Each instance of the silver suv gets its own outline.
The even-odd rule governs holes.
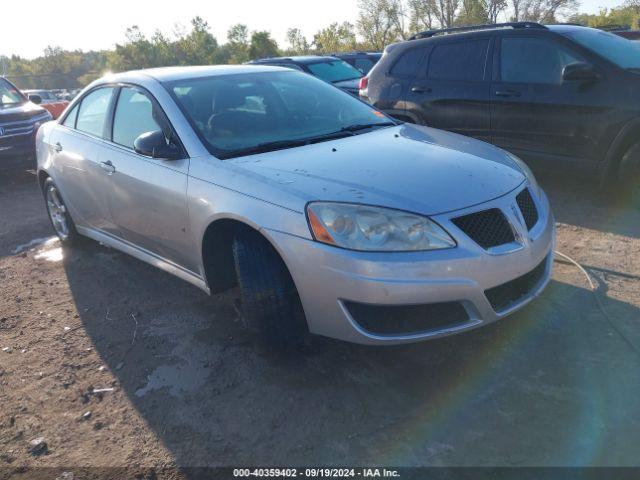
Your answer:
[[[54,230],[66,246],[76,243],[82,234],[161,268],[211,293],[238,286],[244,320],[249,328],[274,342],[292,344],[309,332],[363,344],[389,344],[415,341],[460,332],[500,319],[525,305],[545,287],[551,274],[554,221],[547,198],[526,166],[516,157],[491,145],[439,130],[396,122],[372,107],[318,79],[289,69],[263,66],[223,66],[157,69],[118,74],[95,81],[78,96],[59,120],[43,126],[37,134],[38,175]]]

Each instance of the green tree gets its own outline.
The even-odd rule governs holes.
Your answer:
[[[639,28],[640,10],[636,10],[631,4],[626,6],[610,9],[601,9],[598,14],[576,14],[571,17],[570,21],[592,27],[601,27],[611,25],[621,25],[628,26],[632,28]]]
[[[354,50],[356,47],[356,37],[353,25],[347,22],[339,24],[336,22],[317,32],[314,36],[313,43],[318,51],[325,54],[328,53]]]
[[[273,39],[268,31],[252,31],[248,52],[251,59],[256,59],[260,58],[278,56],[279,54],[278,46],[275,40]]]
[[[229,28],[227,35],[227,45],[230,55],[229,61],[232,63],[243,63],[249,60],[249,35],[247,26],[243,24],[236,24]]]
[[[288,53],[294,55],[301,55],[308,54],[311,48],[306,38],[302,33],[300,29],[296,28],[289,28],[286,33],[287,41],[289,45]]]
[[[356,23],[358,31],[363,38],[367,47],[377,50],[381,50],[389,44],[407,37],[408,33],[405,29],[405,22],[407,17],[404,3],[400,0],[358,0],[359,12],[358,19]]]
[[[461,26],[470,25],[474,25],[490,23],[489,16],[485,4],[482,0],[462,0],[462,6],[458,15],[454,23]]]
[[[219,47],[216,38],[210,33],[208,23],[198,16],[191,20],[192,29],[186,37],[180,38],[176,43],[176,47],[178,64],[183,65],[205,65],[217,63]]]

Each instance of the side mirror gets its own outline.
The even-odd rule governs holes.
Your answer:
[[[180,150],[173,142],[167,142],[166,136],[161,130],[142,133],[134,142],[134,149],[136,153],[153,158],[169,160],[175,160],[180,158]]]
[[[562,75],[563,81],[571,81],[590,82],[599,80],[602,76],[600,74],[592,64],[584,62],[575,62],[565,66]]]
[[[29,101],[30,101],[35,104],[41,104],[42,102],[42,98],[40,95],[34,94],[29,94],[28,97]]]

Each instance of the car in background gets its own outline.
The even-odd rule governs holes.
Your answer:
[[[247,64],[280,66],[302,71],[317,77],[355,96],[359,95],[359,82],[363,74],[362,72],[348,63],[338,58],[329,56],[293,56],[289,57],[276,57],[259,59],[248,62]]]
[[[66,249],[83,235],[120,250],[178,276],[209,293],[238,288],[241,317],[249,329],[275,343],[296,344],[307,332],[375,346],[404,343],[460,333],[504,318],[533,300],[548,283],[552,270],[555,222],[546,196],[527,167],[513,155],[490,145],[439,130],[396,122],[371,106],[313,76],[289,69],[254,65],[173,67],[110,75],[92,83],[73,103],[60,120],[44,125],[37,134],[38,176],[52,225]]]
[[[0,77],[0,170],[25,165],[26,159],[33,158],[35,153],[35,134],[42,124],[52,119],[51,114],[41,107],[31,102],[20,92],[16,86],[4,78]]]
[[[382,57],[382,53],[376,52],[342,52],[332,54],[332,56],[340,59],[348,63],[356,68],[365,76]]]
[[[393,117],[410,122],[444,129],[490,142],[518,155],[535,167],[556,171],[561,166],[572,166],[571,171],[585,171],[609,185],[616,184],[615,180],[632,187],[638,185],[640,177],[640,45],[609,32],[573,25],[542,25],[531,21],[421,32],[410,40],[389,46],[381,60],[362,81],[361,97]]]
[[[52,91],[46,90],[24,90],[23,93],[34,103],[39,104],[44,108],[50,112],[54,119],[58,118],[69,104],[69,101],[59,99]]]
[[[626,25],[608,25],[610,26],[596,27],[599,29],[610,32],[627,39],[636,41],[640,39],[640,30],[633,30],[630,26]]]
[[[55,90],[50,90],[56,97],[59,100],[66,101],[70,102],[71,101],[73,97],[70,92],[66,89],[53,89]]]

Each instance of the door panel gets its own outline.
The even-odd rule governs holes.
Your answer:
[[[194,257],[194,247],[191,242],[186,197],[189,160],[179,160],[167,161],[148,159],[126,149],[113,145],[104,147],[100,161],[111,162],[115,170],[110,177],[112,188],[108,203],[114,223],[117,228],[117,236],[129,242],[191,271],[197,271],[197,261]]]
[[[598,160],[603,154],[602,136],[607,134],[606,127],[609,123],[611,93],[605,81],[588,83],[578,82],[562,82],[562,71],[565,65],[586,60],[565,46],[546,38],[519,36],[510,36],[502,38],[497,60],[498,66],[495,71],[497,79],[492,83],[492,142],[499,146],[530,159]]]
[[[166,131],[168,123],[156,103],[146,91],[132,87],[123,87],[119,93],[114,112],[112,142],[103,147],[100,160],[103,165],[108,164],[113,171],[110,175],[112,188],[109,198],[109,207],[120,238],[194,272],[197,271],[197,255],[190,239],[186,194],[187,190],[189,159],[169,160],[153,159],[137,154],[134,150],[135,139],[140,135],[152,131]],[[172,137],[167,133],[166,138]]]
[[[98,162],[100,146],[100,141],[58,125],[50,134],[50,143],[56,151],[54,161],[55,168],[60,173],[55,177],[65,201],[71,210],[76,223],[103,230],[111,230],[112,226],[107,200],[109,191],[111,187]]]
[[[486,80],[489,76],[488,54],[491,42],[491,38],[481,38],[470,41],[459,41],[448,43],[437,43],[429,54],[427,69],[417,73],[407,93],[406,109],[423,124],[486,140],[490,139],[490,82]]]
[[[54,161],[55,169],[60,172],[56,179],[66,202],[72,211],[75,221],[79,224],[106,231],[113,229],[107,201],[110,185],[99,162],[99,158],[102,140],[107,123],[108,112],[114,89],[109,86],[89,92],[67,117],[62,125],[57,126],[51,133],[49,142],[55,156]]]

